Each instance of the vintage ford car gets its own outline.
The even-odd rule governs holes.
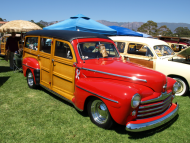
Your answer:
[[[39,85],[71,103],[80,111],[87,110],[89,114],[91,121],[100,127],[108,129],[112,126],[114,122],[122,125],[126,125],[126,130],[134,132],[143,131],[157,127],[169,121],[177,115],[179,107],[177,103],[172,103],[172,101],[178,88],[178,84],[174,79],[166,77],[164,74],[150,69],[141,67],[135,64],[128,62],[122,60],[119,53],[116,48],[114,42],[107,37],[102,35],[84,32],[75,31],[51,30],[39,30],[26,33],[23,55],[23,73],[27,78],[27,83],[30,88],[35,88]]]
[[[184,95],[189,91],[190,81],[189,71],[190,71],[189,61],[189,57],[190,53],[188,48],[176,54],[174,52],[169,46],[167,43],[161,40],[154,39],[148,38],[137,37],[125,36],[112,36],[114,37],[110,37],[117,45],[117,47],[121,55],[125,60],[142,65],[146,67],[150,68],[163,73],[167,76],[175,79],[179,84],[180,85],[178,90],[175,95],[180,96]]]

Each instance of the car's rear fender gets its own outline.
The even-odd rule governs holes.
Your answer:
[[[23,61],[22,65],[23,69],[23,73],[26,78],[26,76],[28,71],[30,70],[32,72],[34,79],[35,84],[36,84],[38,85],[40,81],[40,66],[38,61],[34,58],[26,57],[28,58],[24,58]]]

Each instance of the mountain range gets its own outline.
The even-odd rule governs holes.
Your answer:
[[[112,22],[104,20],[98,20],[96,21],[107,26],[113,26],[113,25],[127,28],[132,29],[136,31],[137,31],[138,28],[143,24],[145,23],[141,22]],[[162,23],[157,23],[158,27],[158,28],[164,25],[166,25],[173,33],[174,31],[177,27],[188,27],[189,30],[190,28],[190,24],[184,23],[172,23],[160,22]]]
[[[143,24],[145,23],[141,22],[112,22],[104,20],[98,20],[96,21],[107,26],[114,26],[112,25],[117,26],[124,27],[132,30],[133,29],[134,31],[138,31],[136,30]],[[172,23],[160,22],[162,23],[157,23],[158,27],[158,28],[163,25],[166,25],[173,33],[174,31],[177,27],[188,27],[189,30],[190,28],[190,24],[186,23]],[[42,25],[47,26],[60,22],[64,20],[58,21],[46,22],[42,20],[38,23],[44,24]]]

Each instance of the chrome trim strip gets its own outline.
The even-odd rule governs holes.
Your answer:
[[[41,69],[34,68],[24,64],[21,65],[23,65],[33,69],[39,70]]]
[[[150,122],[139,124],[132,124],[130,123],[126,125],[126,130],[132,132],[139,132],[149,130],[155,128],[164,124],[167,122],[168,122],[174,118],[178,113],[179,107],[179,106],[176,102],[177,106],[172,112],[165,116],[161,118]]]
[[[153,111],[163,108],[171,103],[171,101],[167,101],[169,102],[165,102],[167,103],[163,105],[156,108],[146,110],[138,111],[138,113],[144,113]]]
[[[171,100],[172,96],[170,97],[161,103],[155,104],[154,105],[142,106],[140,104],[139,108],[140,110],[143,109],[150,108],[156,106],[158,106],[164,104],[170,100]]]
[[[66,101],[70,103],[75,106],[75,108],[80,111],[84,111],[82,110],[77,107],[76,107],[74,103],[66,98],[55,92],[44,86],[40,84],[40,86],[44,88],[53,94]]]
[[[91,69],[84,68],[82,67],[81,69],[94,72],[100,73],[113,76],[120,77],[128,79],[140,81],[147,82],[145,79],[140,79],[126,76],[119,75],[105,72],[95,70]]]
[[[170,96],[172,93],[173,92],[171,92],[167,94],[167,92],[163,93],[157,98],[152,99],[144,101],[141,101],[141,104],[144,104],[154,102],[163,100]]]
[[[107,98],[102,96],[87,90],[82,88],[78,86],[75,86],[83,90],[95,95],[107,100],[117,103],[118,103],[120,102]]]
[[[162,112],[167,109],[169,105],[165,105],[163,108],[163,109],[153,112],[145,114],[139,115],[137,115],[138,119],[140,117],[143,117],[155,114]]]

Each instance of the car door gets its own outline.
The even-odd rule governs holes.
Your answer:
[[[138,64],[142,65],[146,67],[154,69],[152,68],[154,68],[153,65],[154,65],[153,62],[153,54],[148,46],[143,44],[137,43],[128,43],[127,54],[125,56],[125,60]]]
[[[52,58],[52,54],[50,53],[54,52],[51,50],[53,50],[53,46],[52,41],[54,39],[47,37],[40,37],[40,45],[39,50],[38,59],[40,66],[40,84],[50,89],[51,89],[51,82],[52,82],[51,78],[51,74]]]
[[[75,71],[75,67],[73,67],[74,62],[76,62],[75,54],[72,46],[69,42],[57,39],[52,40],[54,44],[54,48],[52,56],[52,67],[51,65],[52,80],[51,87],[53,91],[66,98],[70,100],[72,100],[74,92]]]

